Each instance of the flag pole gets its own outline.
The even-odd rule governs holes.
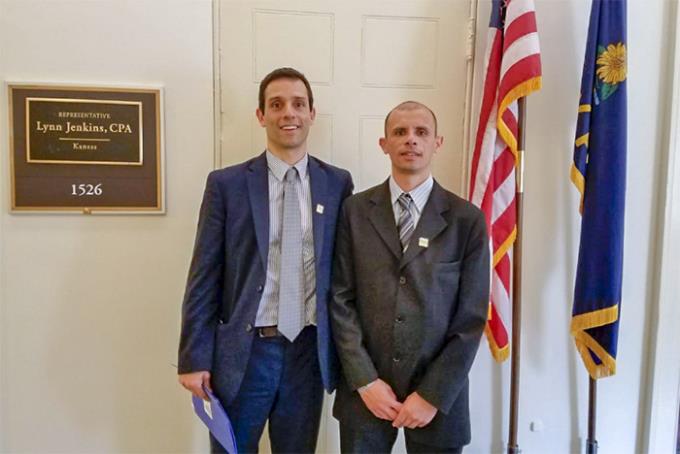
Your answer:
[[[518,101],[518,160],[516,172],[516,239],[513,248],[512,297],[512,333],[511,356],[511,383],[509,437],[507,449],[507,454],[517,454],[521,452],[517,441],[519,400],[520,358],[521,318],[521,276],[522,248],[523,195],[524,189],[523,184],[525,136],[525,107],[526,97],[521,97]]]
[[[586,454],[597,454],[598,448],[598,443],[596,439],[596,411],[597,389],[597,381],[589,376],[589,396],[588,429],[588,436],[586,448]]]

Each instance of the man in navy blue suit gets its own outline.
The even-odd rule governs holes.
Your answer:
[[[318,160],[307,153],[307,136],[315,117],[311,87],[304,75],[291,68],[279,68],[265,77],[260,84],[257,117],[267,136],[267,149],[261,154],[241,164],[214,171],[208,177],[199,218],[196,240],[183,304],[178,369],[180,384],[196,395],[206,399],[203,387],[211,388],[221,401],[232,422],[239,452],[256,452],[265,424],[268,420],[272,452],[315,452],[324,390],[334,391],[338,378],[338,361],[329,324],[328,303],[336,224],[341,203],[353,190],[352,178],[348,172]],[[211,437],[211,451],[219,452],[224,449]]]

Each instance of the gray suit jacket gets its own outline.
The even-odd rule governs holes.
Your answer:
[[[349,198],[344,203],[337,234],[330,310],[333,332],[343,371],[334,406],[334,414],[342,423],[364,427],[391,423],[374,417],[362,402],[356,389],[378,378],[388,382],[401,402],[414,390],[438,409],[435,419],[426,427],[409,431],[409,437],[426,444],[437,446],[462,446],[470,442],[468,395],[468,373],[475,357],[488,314],[490,260],[486,223],[482,212],[470,203],[445,190],[435,181],[431,194],[424,208],[408,249],[402,254],[390,198],[388,181]]]

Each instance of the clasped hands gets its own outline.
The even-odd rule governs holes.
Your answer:
[[[423,427],[430,423],[436,414],[437,408],[432,405],[424,399],[416,392],[411,393],[402,404],[398,401],[391,387],[381,379],[377,379],[366,388],[360,390],[359,393],[364,403],[371,412],[377,417],[381,419],[392,421],[392,426],[396,428],[406,427],[411,429]]]

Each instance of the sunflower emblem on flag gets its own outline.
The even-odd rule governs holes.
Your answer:
[[[598,46],[596,63],[597,67],[596,73],[597,77],[595,87],[595,104],[599,104],[600,100],[604,101],[614,93],[617,89],[619,84],[626,80],[627,72],[627,53],[625,44],[621,42],[613,44],[609,44],[606,48],[602,45]]]

